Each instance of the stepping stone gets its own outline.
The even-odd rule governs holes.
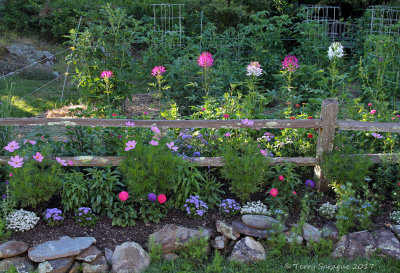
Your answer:
[[[21,241],[10,241],[0,244],[0,258],[5,259],[3,258],[8,258],[12,257],[17,256],[24,253],[28,250],[28,245],[25,243]]]
[[[232,240],[237,240],[240,236],[240,234],[234,231],[233,227],[230,225],[229,225],[222,221],[218,220],[216,222],[216,227],[217,231],[226,237]]]
[[[83,269],[82,272],[85,273],[108,273],[109,271],[109,267],[105,257],[103,256],[98,256],[97,259],[89,263],[84,262],[82,265],[83,265]]]
[[[167,224],[166,226],[150,235],[149,236],[149,243],[151,242],[155,244],[160,244],[162,247],[162,252],[165,253],[171,252],[174,250],[178,249],[183,245],[196,238],[206,238],[208,241],[212,232],[206,229],[204,230],[196,230],[172,224]]]
[[[79,260],[85,262],[91,262],[97,259],[102,253],[96,246],[92,245],[87,249],[77,256],[76,255],[76,260]]]
[[[28,252],[28,257],[33,261],[38,263],[46,261],[65,257],[74,256],[78,255],[91,246],[96,241],[94,237],[80,237],[72,238],[67,236],[63,236],[57,241],[49,241],[32,248]]]
[[[69,270],[72,266],[74,262],[74,257],[67,257],[65,258],[55,259],[53,260],[45,261],[39,264],[38,269],[38,273],[65,273],[69,271]]]
[[[229,257],[229,259],[244,263],[247,262],[254,262],[264,260],[266,259],[266,254],[265,250],[260,242],[258,242],[251,237],[246,236],[246,237],[237,242],[233,249],[231,254]]]
[[[146,251],[138,244],[134,242],[126,242],[117,246],[114,251],[112,258],[112,273],[133,273],[144,272],[150,264],[150,257]]]
[[[233,221],[232,224],[234,231],[236,231],[238,233],[243,234],[249,236],[260,238],[265,238],[271,233],[266,230],[262,230],[249,227],[243,223],[238,221]]]
[[[280,222],[273,218],[265,215],[243,215],[242,218],[243,223],[250,227],[258,229],[272,229],[276,227],[281,228],[279,227],[283,226]]]

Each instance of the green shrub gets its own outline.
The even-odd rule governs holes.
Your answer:
[[[88,182],[85,178],[85,176],[82,172],[72,171],[72,173],[65,173],[63,176],[61,186],[61,202],[63,207],[65,211],[75,210],[81,207],[87,206],[89,203],[89,187]]]

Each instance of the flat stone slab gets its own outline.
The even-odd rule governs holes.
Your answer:
[[[105,257],[103,256],[99,256],[99,257],[90,263],[83,263],[82,273],[108,273],[109,271],[109,267]]]
[[[87,249],[85,250],[74,259],[79,260],[85,262],[91,262],[97,259],[102,253],[96,246],[92,245]]]
[[[68,272],[70,268],[71,268],[74,262],[74,257],[65,257],[67,258],[62,258],[43,262],[39,264],[38,269],[38,273],[64,273]]]
[[[280,222],[273,218],[265,215],[243,215],[242,218],[243,223],[250,227],[258,229],[265,229],[282,228],[283,225]]]
[[[266,230],[262,230],[249,227],[243,223],[238,221],[233,221],[232,224],[234,231],[239,232],[237,233],[243,234],[249,236],[260,238],[265,238],[271,233]]]
[[[0,244],[0,258],[5,259],[3,258],[8,258],[12,257],[17,256],[24,253],[28,250],[28,245],[25,243],[21,241],[10,241]]]
[[[56,241],[49,241],[32,248],[28,252],[28,257],[33,261],[38,263],[50,260],[57,259],[65,257],[74,256],[78,255],[91,246],[96,241],[94,237],[79,237],[73,238],[65,236]]]

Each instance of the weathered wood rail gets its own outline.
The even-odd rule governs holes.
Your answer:
[[[294,128],[318,128],[318,134],[316,152],[316,157],[280,157],[272,158],[272,164],[281,164],[285,162],[291,162],[300,166],[314,166],[315,175],[319,178],[318,189],[322,191],[327,191],[328,185],[320,168],[322,153],[332,151],[336,129],[341,130],[367,131],[388,132],[400,133],[400,123],[363,122],[348,120],[337,120],[338,110],[338,102],[334,99],[323,100],[321,111],[320,119],[294,120],[254,120],[254,125],[250,127],[245,125],[239,120],[132,120],[110,119],[60,118],[0,118],[0,126],[38,126],[42,125],[55,126],[127,127],[127,122],[135,122],[135,127],[146,128],[156,126],[164,129],[169,128]],[[118,166],[120,162],[125,157],[111,156],[78,156],[74,157],[62,157],[60,158],[67,161],[72,160],[75,166],[104,166],[111,165]],[[200,166],[206,166],[221,167],[224,163],[222,157],[199,157],[185,159],[196,163]],[[400,155],[378,154],[368,154],[375,163],[381,162],[383,158],[393,161],[399,161]],[[0,164],[7,164],[9,157],[4,156],[0,156]]]

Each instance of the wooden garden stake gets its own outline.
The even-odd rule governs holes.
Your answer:
[[[321,128],[320,128],[317,141],[316,156],[320,163],[322,158],[322,154],[325,152],[329,153],[332,152],[334,139],[335,131],[337,125],[338,105],[338,101],[335,99],[328,99],[323,101],[321,111]],[[317,183],[317,188],[319,191],[326,192],[328,189],[328,181],[323,175],[320,164],[316,164],[314,168],[314,173],[319,179],[319,183]]]

